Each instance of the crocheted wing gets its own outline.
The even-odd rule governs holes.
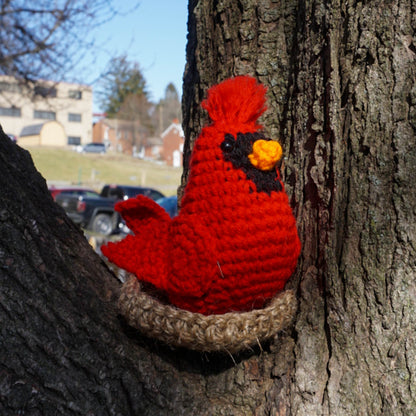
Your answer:
[[[108,259],[119,267],[135,274],[142,280],[146,280],[158,287],[162,285],[166,278],[166,251],[169,226],[171,219],[166,211],[155,202],[149,198],[140,195],[138,196],[116,204],[115,209],[121,214],[127,226],[135,235],[129,235],[119,242],[115,243],[110,242],[108,245],[101,247],[101,251]]]
[[[218,257],[216,251],[216,238],[212,235],[212,231],[204,223],[204,216],[195,214],[191,215],[180,215],[173,220],[169,228],[168,255],[168,277],[165,289],[169,294],[171,299],[184,299],[191,305],[202,298],[209,290],[213,282],[217,278],[218,270],[216,262]]]

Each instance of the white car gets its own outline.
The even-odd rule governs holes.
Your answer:
[[[94,153],[105,154],[106,152],[106,147],[104,143],[89,143],[82,147],[81,153]]]

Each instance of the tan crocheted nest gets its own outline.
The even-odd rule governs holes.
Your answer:
[[[146,336],[157,339],[171,346],[187,348],[200,351],[226,351],[233,353],[249,348],[271,337],[292,323],[297,307],[297,302],[293,290],[287,290],[278,294],[266,308],[247,312],[232,312],[221,315],[205,315],[194,313],[161,303],[160,301],[142,291],[139,282],[136,277],[132,276],[122,286],[119,305],[122,314],[130,325],[138,329]]]

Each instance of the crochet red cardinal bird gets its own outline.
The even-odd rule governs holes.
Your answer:
[[[202,105],[208,112],[213,123],[203,128],[196,142],[191,159],[189,179],[182,201],[180,214],[173,219],[154,201],[141,196],[118,203],[116,207],[134,234],[117,243],[111,243],[101,248],[104,255],[118,266],[136,275],[139,280],[148,282],[167,293],[170,302],[178,307],[207,315],[225,313],[231,311],[246,311],[261,307],[278,292],[282,290],[295,268],[300,251],[300,244],[294,218],[276,165],[282,154],[281,146],[263,135],[257,120],[265,110],[265,88],[250,76],[240,76],[225,81],[211,88]]]

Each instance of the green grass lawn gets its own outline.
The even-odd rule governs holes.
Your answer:
[[[26,148],[30,153],[37,169],[50,184],[78,184],[88,186],[98,191],[107,183],[114,183],[128,185],[148,186],[158,189],[167,196],[176,194],[182,176],[182,168],[175,168],[164,165],[137,159],[126,155],[111,153],[105,155],[91,154],[81,154],[72,150],[44,147],[30,147]]]

